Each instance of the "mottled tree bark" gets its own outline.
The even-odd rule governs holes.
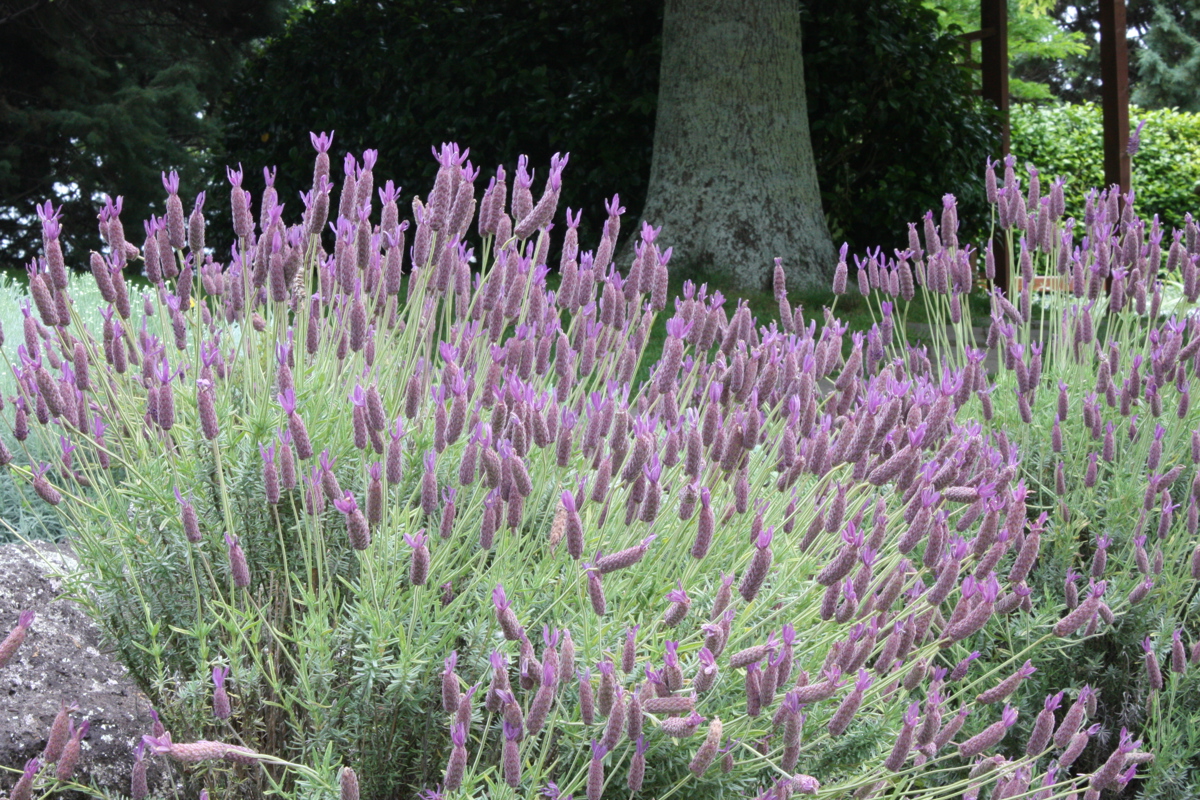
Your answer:
[[[823,214],[809,132],[802,56],[800,15],[795,0],[667,0],[664,15],[663,50],[651,176],[643,220],[664,227],[657,244],[674,247],[674,260],[725,276],[736,288],[761,289],[770,285],[774,257],[782,258],[791,286],[826,286],[837,260]]]

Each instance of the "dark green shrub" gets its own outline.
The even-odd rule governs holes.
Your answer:
[[[443,141],[471,142],[471,162],[489,166],[504,163],[511,186],[516,154],[527,154],[532,164],[546,164],[553,152],[571,152],[570,179],[564,185],[562,206],[584,209],[583,234],[597,236],[604,217],[603,198],[617,191],[631,211],[642,207],[649,171],[658,78],[661,5],[653,3],[599,1],[508,3],[492,0],[389,1],[377,3],[351,2],[316,4],[298,11],[281,36],[270,39],[252,60],[233,95],[227,144],[234,162],[279,165],[279,196],[294,207],[311,171],[310,129],[336,131],[334,181],[341,185],[340,153],[378,148],[380,170],[404,189],[404,198],[432,182],[437,164],[429,158],[429,148]],[[262,180],[255,174],[250,189],[257,194]],[[482,190],[491,176],[483,174],[477,182]]]
[[[1035,163],[1046,176],[1062,175],[1067,181],[1067,215],[1082,219],[1084,207],[1083,187],[1104,185],[1101,107],[1091,103],[1046,106],[1017,106],[1011,111],[1012,151],[1020,164]],[[1200,115],[1167,110],[1146,110],[1130,108],[1131,128],[1144,120],[1139,149],[1133,160],[1133,182],[1139,213],[1146,217],[1158,214],[1166,227],[1183,227],[1185,214],[1200,206]]]
[[[804,51],[810,122],[824,208],[834,241],[848,240],[855,249],[879,244],[888,249],[905,245],[905,223],[920,219],[928,209],[940,213],[943,193],[956,194],[963,234],[975,236],[987,220],[980,163],[997,147],[995,119],[971,95],[971,73],[957,66],[962,48],[955,35],[940,31],[936,14],[913,0],[864,1],[810,0],[804,3]]]
[[[280,196],[293,204],[309,167],[308,130],[336,130],[335,152],[378,147],[380,169],[406,189],[426,185],[434,177],[427,149],[444,140],[470,141],[475,164],[505,163],[511,176],[516,152],[530,155],[531,163],[545,163],[556,150],[573,153],[562,205],[584,209],[582,236],[596,238],[605,215],[601,198],[616,191],[635,215],[642,207],[650,168],[660,53],[661,3],[577,1],[512,4],[491,0],[390,1],[379,3],[345,2],[315,5],[298,11],[283,34],[268,41],[251,61],[230,101],[227,146],[233,162],[279,165]],[[835,2],[810,0],[803,3],[806,79],[814,151],[826,213],[834,238],[860,247],[902,245],[906,222],[940,206],[943,193],[956,193],[965,230],[983,218],[982,176],[978,166],[994,144],[993,123],[970,95],[970,74],[956,68],[957,39],[940,31],[935,15],[913,0]],[[257,193],[260,179],[252,175],[251,190]]]

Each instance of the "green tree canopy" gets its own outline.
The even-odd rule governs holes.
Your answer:
[[[1044,100],[1053,97],[1052,72],[1068,59],[1080,58],[1089,52],[1087,36],[1083,31],[1065,28],[1054,15],[1056,0],[1011,0],[1008,4],[1008,45],[1010,64],[1010,94],[1017,100]],[[965,32],[977,30],[980,25],[980,0],[926,0],[926,5],[937,12],[940,24],[948,31]],[[980,44],[972,43],[973,61],[979,61]]]
[[[283,0],[25,0],[0,11],[0,243],[4,253],[0,266],[15,267],[38,252],[40,233],[33,206],[47,199],[62,202],[67,249],[95,247],[95,218],[103,193],[123,194],[126,226],[132,231],[162,199],[161,170],[179,169],[194,192],[220,144],[220,95],[238,66],[240,50],[251,37],[265,35],[282,19]]]
[[[1056,99],[1074,103],[1101,101],[1100,89],[1099,36],[1099,0],[1009,0],[1012,92],[1017,99]],[[1194,0],[1127,0],[1126,10],[1132,102],[1147,108],[1177,106],[1186,111],[1189,103],[1197,102],[1194,88],[1200,76],[1200,8]],[[958,7],[957,22],[974,13],[972,27],[977,26],[978,2],[973,5],[967,0],[936,0],[940,7]]]
[[[1183,111],[1200,112],[1200,9],[1200,0],[1154,0],[1152,16],[1147,30],[1142,38],[1136,61],[1139,81],[1132,97],[1134,103],[1151,108],[1177,108]]]

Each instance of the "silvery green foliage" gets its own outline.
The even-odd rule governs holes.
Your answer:
[[[200,781],[252,793],[267,780],[332,797],[340,764],[353,767],[366,798],[443,787],[459,796],[534,795],[544,788],[596,799],[638,784],[648,796],[814,792],[954,796],[984,784],[1043,787],[1045,800],[1084,789],[1089,772],[1053,771],[1062,749],[1088,744],[1087,726],[1111,711],[1070,684],[1065,741],[1026,753],[1025,741],[1044,702],[1043,665],[1087,649],[1089,638],[1138,618],[1126,593],[1135,585],[1115,531],[1108,570],[1091,578],[1084,629],[1059,632],[1061,565],[1080,562],[1076,473],[1059,469],[1063,500],[1054,498],[1036,423],[1058,399],[1044,386],[1095,361],[1097,302],[1087,307],[1089,255],[1069,250],[1065,263],[1084,287],[1033,307],[1032,296],[996,297],[992,335],[1005,369],[988,373],[982,346],[910,348],[899,303],[920,296],[971,342],[961,297],[974,283],[968,248],[957,242],[953,197],[894,260],[859,259],[859,285],[879,301],[880,324],[851,336],[828,309],[821,330],[788,305],[783,268],[775,281],[782,319],[759,326],[744,305],[690,284],[669,304],[661,294],[670,253],[645,225],[630,273],[571,246],[558,253],[545,226],[518,240],[496,177],[477,200],[493,232],[473,241],[468,209],[479,194],[467,152],[444,144],[429,201],[414,199],[412,220],[372,204],[373,154],[343,159],[344,203],[331,203],[330,136],[313,137],[319,156],[303,214],[273,205],[243,228],[231,260],[170,247],[168,224],[152,219],[140,257],[157,258],[150,316],[137,328],[115,301],[94,330],[74,319],[38,337],[45,354],[84,342],[93,388],[77,389],[69,366],[50,367],[28,354],[15,365],[24,404],[34,410],[54,390],[61,413],[33,426],[44,455],[15,474],[56,485],[85,568],[74,585],[167,724],[145,741],[151,753],[185,762],[223,758],[213,771],[188,771]],[[1175,400],[1196,349],[1186,324],[1149,325],[1116,309],[1143,338],[1136,405]],[[1006,228],[1025,225],[1029,270],[1053,268],[1064,239],[1057,196],[1028,197],[1008,175],[995,191]],[[1145,525],[1163,519],[1164,587],[1184,586],[1190,545],[1183,513],[1151,493]],[[1116,210],[1086,223],[1121,231],[1103,264],[1155,259],[1127,242],[1140,234]],[[657,314],[666,315],[670,350],[644,383],[632,384]],[[1189,408],[1160,440],[1162,475],[1185,461]],[[212,719],[212,669],[229,666],[229,720]],[[515,180],[525,217],[547,214],[524,163]],[[266,454],[295,463],[294,481],[264,486]],[[1117,411],[1091,408],[1087,432],[1073,423],[1064,437],[1075,446]],[[1145,272],[1129,284],[1131,303],[1157,303]],[[1034,312],[1050,318],[1045,345],[1028,339]],[[1165,692],[1150,699],[1151,714],[1176,714]],[[199,396],[209,393],[216,424],[202,425]],[[615,655],[638,624],[631,665]],[[666,621],[683,592],[691,604],[683,619]],[[183,523],[193,509],[201,539],[190,543]],[[1133,364],[1128,348],[1117,359],[1123,381]],[[549,198],[567,159],[552,164]],[[1144,600],[1169,609],[1160,588]]]

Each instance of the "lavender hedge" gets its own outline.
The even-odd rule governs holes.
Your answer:
[[[958,242],[954,200],[911,230],[908,250],[839,262],[835,291],[855,280],[879,316],[870,332],[849,337],[831,308],[821,329],[788,302],[783,265],[775,267],[779,319],[765,326],[703,285],[668,298],[669,249],[643,224],[632,265],[612,262],[624,211],[613,197],[601,242],[582,252],[570,209],[562,237],[550,232],[567,157],[554,158],[540,198],[523,159],[510,191],[501,169],[476,202],[477,171],[455,145],[442,146],[434,189],[401,222],[397,187],[375,188],[373,152],[348,156],[335,209],[327,137],[322,135],[303,214],[289,214],[269,184],[255,214],[240,171],[229,171],[236,247],[226,263],[204,249],[203,195],[187,216],[176,179],[167,177],[167,216],[148,221],[142,248],[126,240],[117,200],[101,216],[105,249],[90,265],[106,307],[100,331],[82,324],[68,291],[53,207],[44,206],[45,256],[30,266],[33,307],[14,368],[18,389],[4,417],[18,443],[55,457],[9,468],[69,520],[83,568],[69,583],[154,703],[162,722],[137,745],[133,797],[148,759],[163,757],[215,796],[674,797],[1076,797],[1123,791],[1165,795],[1188,781],[1199,745],[1186,737],[1196,698],[1193,595],[1200,435],[1188,394],[1200,344],[1189,309],[1200,292],[1196,225],[1169,241],[1115,192],[1092,193],[1084,221],[1064,220],[1061,184],[1022,187],[1011,168],[987,177],[999,235],[1026,287],[1014,302],[996,293],[985,341],[977,341],[964,297],[996,259]],[[909,347],[904,322],[916,285],[936,326],[932,348]],[[49,753],[18,780],[30,790],[59,788],[71,775]],[[652,321],[669,313],[662,358],[634,385]],[[139,258],[156,289],[136,309],[121,271]],[[1033,296],[1034,275],[1063,275],[1067,289]]]

